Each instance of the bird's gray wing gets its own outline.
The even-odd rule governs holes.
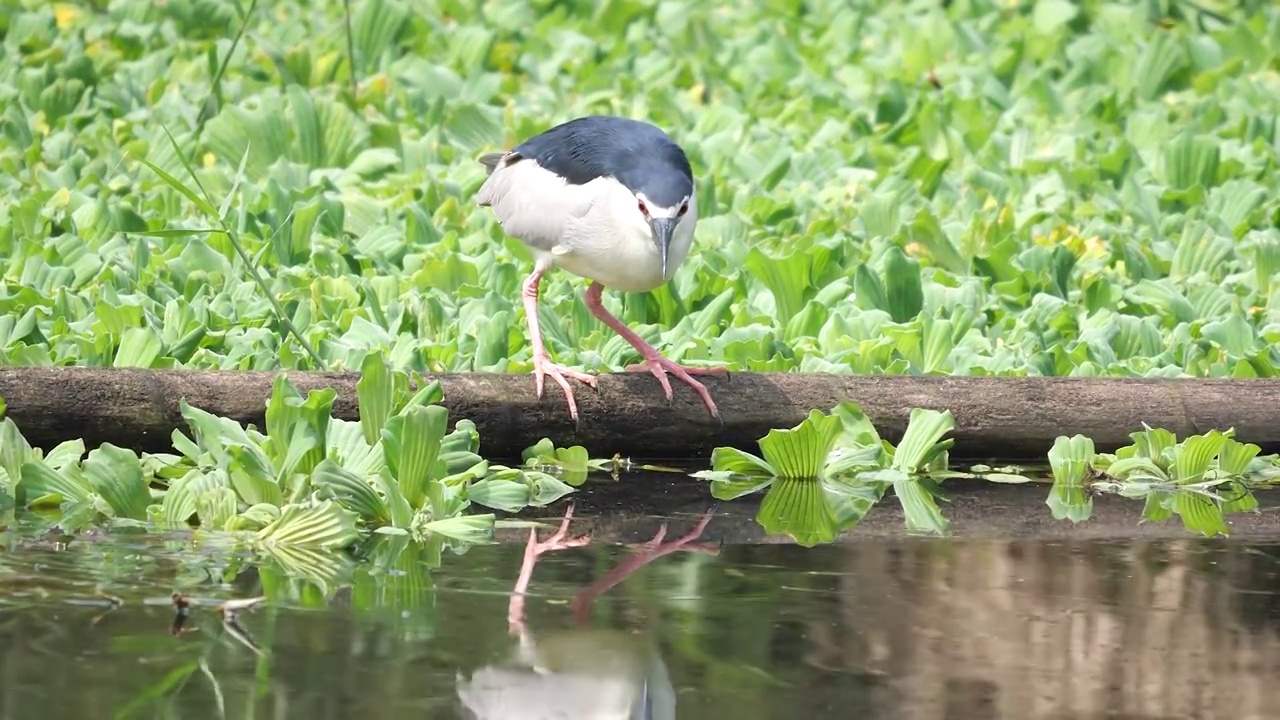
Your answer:
[[[492,153],[482,156],[479,161],[487,168],[488,176],[474,198],[478,205],[490,207],[506,233],[537,249],[554,253],[562,252],[566,227],[569,221],[586,215],[599,193],[600,185],[596,181],[578,185],[568,183],[561,177],[539,165],[536,161],[512,151],[504,154]]]

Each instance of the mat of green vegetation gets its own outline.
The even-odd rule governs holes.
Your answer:
[[[55,2],[6,0],[0,31],[0,363],[223,368],[357,367],[372,348],[405,369],[529,371],[530,350],[517,290],[531,260],[471,198],[484,176],[475,158],[577,115],[609,112],[652,120],[670,131],[688,151],[697,174],[700,212],[696,249],[669,287],[644,295],[606,294],[611,307],[677,360],[725,362],[738,369],[890,373],[1273,376],[1280,361],[1280,174],[1280,10],[1272,3],[1065,2],[852,3],[834,0],[741,3],[512,0],[490,2],[351,0],[349,26],[342,2],[208,0]],[[627,345],[590,317],[580,299],[583,281],[559,272],[543,283],[542,322],[552,353],[567,364],[613,370],[638,359]],[[143,161],[194,189],[198,202],[175,189]]]
[[[461,547],[491,539],[496,514],[558,501],[612,461],[543,441],[512,467],[488,463],[473,424],[447,415],[435,384],[410,393],[408,371],[529,371],[530,348],[517,296],[531,259],[471,197],[485,175],[476,158],[576,115],[607,112],[650,119],[686,146],[698,174],[700,217],[697,249],[669,286],[645,295],[608,294],[613,309],[677,360],[723,362],[736,369],[963,374],[1273,376],[1280,361],[1280,129],[1280,7],[1251,0],[1222,11],[1189,2],[857,3],[778,0],[727,7],[691,2],[277,2],[194,0],[57,3],[7,1],[0,28],[0,366],[61,364],[244,369],[361,369],[360,422],[332,419],[333,390],[301,393],[281,378],[268,401],[266,428],[246,428],[187,405],[170,454],[72,442],[32,449],[10,418],[0,423],[0,503],[55,511],[59,528],[198,526],[316,568],[315,552],[349,547],[375,533]],[[761,493],[759,523],[806,545],[832,541],[890,493],[902,504],[907,530],[946,533],[944,480],[1031,481],[1019,468],[950,469],[950,413],[918,410],[899,445],[885,443],[852,403],[817,409],[802,425],[762,437],[759,456],[718,448],[702,478],[721,501]],[[1183,438],[1145,426],[1116,454],[1097,453],[1087,436],[1062,436],[1047,458],[1053,480],[1046,503],[1054,518],[1086,521],[1093,492],[1114,492],[1144,502],[1144,521],[1180,520],[1191,531],[1225,535],[1231,514],[1258,511],[1253,491],[1275,485],[1280,461],[1224,427]],[[581,279],[557,273],[543,284],[542,324],[553,353],[569,365],[616,369],[639,358],[584,309]]]

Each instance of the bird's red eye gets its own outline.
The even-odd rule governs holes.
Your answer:
[[[642,201],[638,201],[638,208],[641,213],[647,216],[648,214],[648,210],[646,204]]]
[[[682,203],[677,213],[677,217],[683,217],[686,213],[688,209],[687,203]]]

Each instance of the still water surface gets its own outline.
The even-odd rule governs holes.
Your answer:
[[[471,548],[464,556],[383,544],[366,564],[328,564],[315,558],[289,559],[320,584],[289,577],[278,564],[254,564],[184,538],[116,534],[64,543],[46,538],[0,542],[0,718],[396,718],[628,718],[629,709],[646,703],[653,718],[886,718],[956,720],[1216,718],[1242,720],[1280,717],[1280,544],[1183,538],[1120,541],[878,538],[808,549],[786,544],[723,543],[714,516],[693,544],[672,548],[699,519],[685,514],[673,519],[661,546],[601,542],[542,554],[533,567],[524,608],[510,602],[525,548],[521,542]],[[269,600],[224,625],[217,603],[262,595]],[[174,590],[191,595],[191,615],[174,635]]]

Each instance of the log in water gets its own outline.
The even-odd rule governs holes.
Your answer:
[[[1261,444],[1265,453],[1280,450],[1280,380],[859,376],[786,373],[742,373],[706,380],[725,421],[721,428],[689,389],[673,378],[674,400],[668,404],[654,377],[643,373],[601,374],[598,392],[576,385],[581,418],[576,430],[557,385],[549,381],[542,401],[536,398],[531,374],[456,373],[426,376],[441,383],[452,420],[469,417],[479,428],[485,457],[510,458],[545,436],[559,445],[583,445],[595,456],[623,455],[640,458],[706,458],[714,447],[725,445],[751,450],[770,429],[794,427],[814,408],[827,410],[843,399],[857,402],[887,440],[898,441],[914,407],[950,410],[956,417],[954,458],[1042,459],[1058,435],[1085,434],[1103,451],[1127,444],[1144,423],[1183,435],[1234,427],[1240,440]],[[8,412],[31,444],[46,449],[65,439],[83,438],[92,448],[103,441],[150,452],[170,449],[170,431],[186,427],[179,410],[180,399],[207,411],[263,428],[265,408],[276,373],[263,371],[209,371],[60,367],[0,369],[0,396],[8,403]],[[334,416],[357,420],[356,373],[287,372],[301,392],[328,386],[337,390]]]

